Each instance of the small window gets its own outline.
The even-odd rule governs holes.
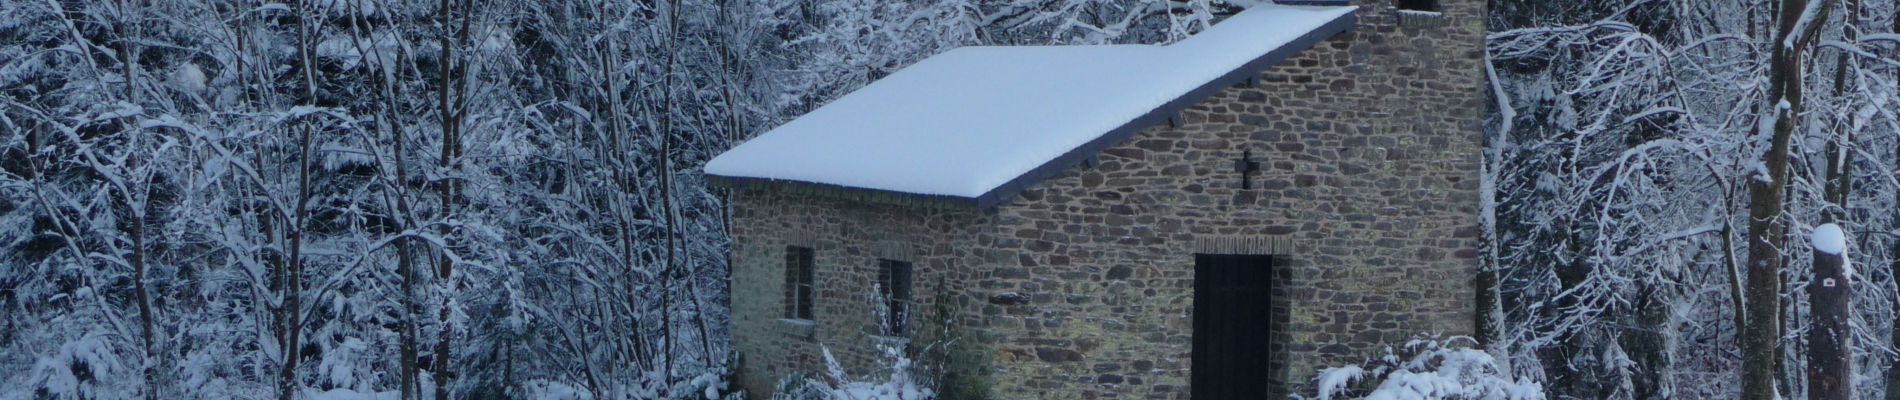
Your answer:
[[[887,313],[883,328],[887,334],[894,336],[908,336],[910,332],[909,316],[913,303],[912,279],[913,275],[912,264],[907,262],[888,260],[880,260],[879,277],[880,296],[886,301]]]
[[[790,319],[809,320],[813,318],[814,288],[814,259],[813,250],[808,247],[788,247],[786,253],[785,286],[785,318]]]
[[[1436,0],[1397,0],[1399,9],[1403,10],[1435,12],[1440,11]]]

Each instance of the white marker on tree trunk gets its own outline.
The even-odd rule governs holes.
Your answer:
[[[1810,348],[1808,355],[1808,373],[1811,397],[1825,399],[1849,399],[1852,394],[1852,364],[1853,346],[1849,326],[1849,315],[1852,309],[1852,286],[1845,256],[1846,238],[1839,226],[1831,223],[1816,227],[1811,235],[1814,250],[1813,269],[1815,283],[1807,287],[1812,313],[1807,338]]]

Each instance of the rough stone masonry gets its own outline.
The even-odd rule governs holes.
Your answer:
[[[1187,399],[1191,351],[1194,254],[1212,249],[1275,254],[1274,329],[1259,339],[1271,341],[1275,365],[1268,378],[1286,391],[1303,391],[1321,367],[1359,362],[1422,333],[1469,334],[1472,330],[1481,146],[1483,1],[1440,0],[1440,14],[1399,12],[1390,0],[1359,1],[1357,30],[1334,37],[1262,73],[1258,82],[1229,88],[1183,112],[1180,124],[1155,126],[991,210],[926,207],[807,187],[745,185],[733,195],[733,309],[743,385],[763,397],[781,377],[823,371],[822,344],[855,373],[864,373],[882,357],[876,346],[902,342],[877,335],[872,286],[877,281],[879,260],[910,261],[915,267],[914,348],[947,321],[981,341],[998,397],[1030,399],[1101,398]],[[816,307],[810,320],[784,320],[786,246],[814,249]],[[1237,171],[1234,162],[1248,152],[1261,165],[1258,172]],[[953,315],[932,313],[941,299]]]

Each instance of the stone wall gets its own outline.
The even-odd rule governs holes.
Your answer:
[[[1277,255],[1275,320],[1273,376],[1265,377],[1301,393],[1322,366],[1356,363],[1418,333],[1468,334],[1472,331],[1481,137],[1483,1],[1441,0],[1444,16],[1399,15],[1388,0],[1355,0],[1360,6],[1358,31],[1330,39],[1262,74],[1259,86],[1230,88],[1185,112],[1181,127],[1156,126],[1101,154],[1097,161],[1036,185],[995,210],[949,210],[847,200],[759,188],[741,189],[734,198],[733,301],[735,343],[744,358],[740,376],[756,397],[766,397],[779,377],[823,370],[818,344],[824,343],[857,374],[876,359],[871,290],[879,258],[912,256],[919,309],[946,293],[961,313],[959,320],[992,348],[994,394],[1010,399],[1188,398],[1194,253],[1238,243],[1264,243]],[[813,323],[783,321],[784,248],[790,244],[815,248],[818,299]],[[1262,166],[1243,191],[1233,162],[1249,149]]]
[[[754,188],[738,191],[733,199],[732,300],[734,344],[742,356],[741,383],[758,398],[768,398],[778,379],[798,373],[816,373],[824,370],[821,343],[854,375],[872,372],[870,367],[882,363],[878,344],[902,344],[880,335],[874,308],[880,258],[912,262],[915,308],[911,320],[919,333],[935,331],[931,312],[944,289],[965,287],[974,280],[974,271],[954,261],[969,254],[980,215],[974,210],[945,210],[843,200],[808,194],[792,194]],[[807,321],[784,320],[785,254],[788,245],[813,248],[815,275],[813,318]]]
[[[1320,367],[1360,362],[1388,344],[1401,344],[1417,333],[1469,334],[1472,330],[1482,109],[1482,1],[1443,1],[1444,16],[1400,15],[1384,0],[1362,1],[1358,31],[1330,39],[1264,73],[1259,86],[1230,88],[1185,112],[1182,127],[1156,126],[1103,153],[1094,167],[1081,167],[1036,186],[995,212],[997,226],[978,237],[979,255],[992,271],[973,289],[1029,298],[1024,304],[982,306],[973,318],[995,343],[998,392],[1013,398],[1187,398],[1191,346],[1193,257],[1198,243],[1261,237],[1290,239],[1293,250],[1276,260],[1276,337],[1274,379],[1289,390],[1303,391]],[[1250,175],[1252,190],[1244,190],[1234,164],[1249,148],[1264,170]]]

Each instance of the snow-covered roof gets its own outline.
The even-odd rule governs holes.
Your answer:
[[[964,47],[936,55],[903,69],[731,149],[706,163],[705,174],[718,183],[771,182],[798,183],[924,196],[988,207],[1010,198],[1027,186],[1062,171],[1195,103],[1352,26],[1355,7],[1328,7],[1263,4],[1234,15],[1201,33],[1164,47],[1151,45]]]

